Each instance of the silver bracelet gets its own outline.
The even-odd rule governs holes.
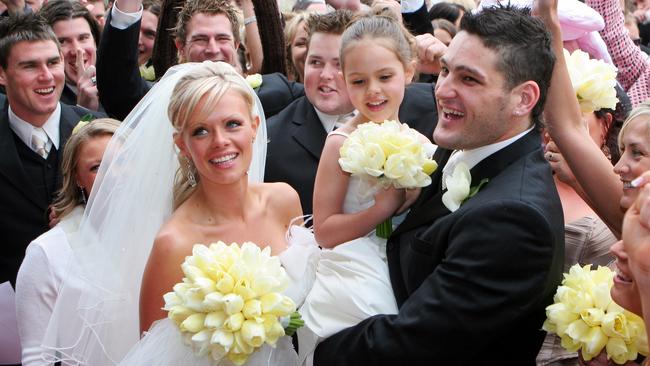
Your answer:
[[[255,22],[257,22],[257,20],[256,16],[252,16],[244,19],[244,24],[245,26]]]

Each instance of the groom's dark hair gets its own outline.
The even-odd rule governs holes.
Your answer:
[[[482,41],[485,47],[495,51],[499,57],[497,64],[497,69],[502,72],[509,90],[522,83],[531,80],[538,84],[540,91],[539,99],[531,113],[533,121],[537,127],[541,127],[541,117],[556,58],[552,50],[551,41],[551,36],[541,19],[531,16],[529,8],[520,8],[508,5],[484,8],[478,13],[467,12],[461,20],[460,30],[479,37]]]

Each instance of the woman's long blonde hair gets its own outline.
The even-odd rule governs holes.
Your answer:
[[[115,119],[107,118],[101,118],[92,121],[74,131],[68,140],[63,150],[62,161],[61,165],[63,182],[61,188],[57,193],[54,201],[51,206],[52,211],[57,218],[61,219],[71,212],[77,206],[84,203],[84,198],[83,193],[76,180],[75,173],[77,167],[78,155],[82,145],[88,141],[94,138],[107,135],[113,135],[121,123]]]
[[[254,106],[253,98],[250,94],[243,78],[230,67],[220,66],[221,62],[205,62],[200,67],[184,76],[180,79],[174,88],[168,110],[168,115],[176,134],[182,133],[184,128],[191,120],[207,118],[225,93],[230,90],[234,90],[242,96],[249,107],[251,118],[257,117]],[[178,153],[179,167],[175,177],[173,193],[174,200],[173,205],[174,209],[178,208],[191,194],[195,189],[188,178],[191,174],[194,178],[197,185],[201,181],[196,167],[189,158],[180,153]]]

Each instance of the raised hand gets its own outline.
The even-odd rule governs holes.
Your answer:
[[[85,69],[83,57],[84,51],[81,49],[77,49],[76,54],[76,61],[77,71],[79,76],[77,82],[77,104],[84,107],[95,111],[99,109],[99,103],[98,92],[96,84],[96,70],[94,64]]]
[[[24,10],[25,5],[25,1],[23,0],[0,0],[1,3],[6,7],[9,14],[12,15],[21,14]]]
[[[447,47],[439,40],[429,33],[415,36],[418,50],[418,56],[417,71],[421,73],[430,74],[439,74],[440,70],[440,58],[446,51]]]

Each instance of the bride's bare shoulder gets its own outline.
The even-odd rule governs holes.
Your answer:
[[[184,219],[183,215],[178,215],[179,211],[170,217],[170,218],[161,228],[158,232],[154,240],[154,250],[166,252],[170,254],[178,252],[187,253],[187,248],[194,244],[190,242],[191,233],[188,230],[188,226],[183,223]]]
[[[291,219],[295,217],[302,216],[302,210],[298,193],[290,185],[280,182],[275,183],[264,183],[257,186],[265,202],[267,202],[267,208],[281,217]]]

